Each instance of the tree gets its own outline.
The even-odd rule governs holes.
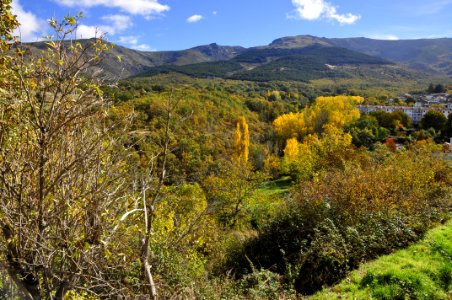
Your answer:
[[[284,150],[284,155],[289,161],[293,161],[294,160],[298,157],[299,151],[299,144],[296,138],[292,138],[287,140],[285,149]]]
[[[435,110],[428,110],[424,115],[420,122],[420,127],[427,130],[427,129],[432,128],[437,131],[440,131],[444,133],[445,127],[447,122],[447,118],[445,117],[443,113]]]
[[[411,127],[411,120],[409,116],[405,113],[401,111],[396,111],[389,113],[385,111],[381,110],[377,110],[369,113],[369,115],[377,119],[379,125],[394,132],[399,129],[405,127]]]
[[[144,230],[140,254],[140,258],[145,279],[144,291],[148,293],[153,300],[157,300],[158,296],[157,289],[152,272],[151,255],[152,253],[151,248],[152,236],[154,232],[154,225],[156,217],[157,206],[161,200],[161,194],[166,178],[166,170],[168,155],[170,151],[169,147],[171,139],[171,132],[170,123],[172,118],[172,114],[178,103],[174,103],[171,93],[165,108],[164,132],[163,141],[161,148],[161,153],[154,158],[161,157],[161,162],[159,167],[154,167],[154,162],[152,159],[149,163],[148,169],[143,178],[140,184],[142,197],[141,198],[143,208]],[[150,194],[150,199],[147,199],[148,194]]]
[[[392,118],[397,122],[397,120],[399,124],[397,125],[407,128],[411,126],[411,119],[409,116],[409,115],[402,111],[395,111],[390,113]]]
[[[318,97],[313,105],[305,108],[302,112],[285,114],[274,120],[273,124],[279,137],[285,140],[294,137],[300,139],[305,135],[315,133],[319,135],[323,133],[326,127],[331,126],[338,128],[342,128],[347,124],[351,123],[360,117],[360,113],[356,105],[364,100],[360,97],[354,96],[336,96],[332,97]]]
[[[449,113],[447,120],[447,122],[445,128],[446,128],[445,133],[447,137],[452,138],[452,113]]]
[[[318,97],[314,105],[304,111],[308,129],[308,133],[313,133],[322,134],[326,128],[332,126],[341,129],[347,124],[351,123],[360,117],[360,113],[356,105],[363,102],[363,98],[358,96],[335,96],[333,97]]]
[[[304,114],[300,112],[294,113],[291,112],[287,114],[283,114],[274,120],[273,124],[278,135],[284,141],[291,138],[301,138],[305,131],[306,133],[304,118]]]
[[[246,212],[247,204],[250,200],[255,192],[256,188],[262,183],[265,177],[258,172],[252,172],[251,168],[247,165],[243,166],[229,161],[224,161],[219,167],[216,175],[211,175],[205,178],[202,184],[206,197],[211,208],[214,212],[220,224],[227,228],[234,228],[240,225],[243,225],[243,221],[247,216]]]
[[[446,91],[444,86],[441,84],[437,84],[434,89],[434,92],[437,93],[444,93]]]
[[[19,24],[16,18],[16,16],[11,13],[11,0],[3,0],[0,4],[0,45],[1,51],[9,50],[11,45],[11,41],[15,40],[13,39],[13,31]]]
[[[407,105],[410,105],[411,106],[415,104],[416,103],[416,99],[414,97],[410,96],[408,96],[405,101]]]
[[[19,24],[15,16],[11,12],[11,0],[0,1],[0,91],[5,88],[9,85],[9,81],[11,69],[8,67],[11,61],[11,57],[7,54],[13,44],[14,38],[12,34],[13,31]]]
[[[234,133],[234,143],[235,155],[235,159],[238,164],[244,164],[248,161],[249,153],[249,132],[248,125],[246,121],[245,117],[241,117],[236,125],[236,129]]]
[[[443,84],[438,84],[434,85],[433,83],[430,83],[427,90],[428,93],[443,93],[447,90],[446,89]]]
[[[57,36],[47,42],[48,48],[34,58],[29,51],[18,46],[15,57],[11,57],[11,71],[8,78],[10,85],[4,85],[1,91],[0,106],[0,259],[23,294],[32,299],[62,299],[69,290],[83,290],[106,298],[120,293],[119,281],[109,265],[119,263],[111,254],[118,245],[111,242],[116,230],[121,211],[128,206],[127,188],[125,178],[128,167],[122,155],[122,143],[114,136],[106,118],[107,105],[97,84],[83,76],[89,67],[99,62],[101,53],[108,48],[102,39],[95,39],[83,45],[74,39],[78,17],[67,16],[62,22],[49,21]]]
[[[386,128],[380,127],[378,122],[376,118],[368,114],[364,114],[355,122],[349,125],[346,130],[348,132],[352,135],[352,141],[355,146],[359,147],[364,146],[368,148],[372,149],[377,141],[382,141],[385,139],[389,132]]]
[[[384,145],[393,152],[395,152],[397,150],[397,146],[395,140],[393,138],[387,137],[389,138],[386,138]]]
[[[297,139],[294,138],[287,140],[286,146],[284,150],[284,156],[282,160],[281,167],[282,172],[290,175],[294,180],[298,180],[308,178],[312,175],[315,164],[318,158],[316,153],[312,146],[312,141],[318,141],[317,136],[307,138],[303,143],[299,143]]]

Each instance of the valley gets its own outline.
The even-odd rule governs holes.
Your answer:
[[[381,40],[365,38],[328,38],[305,35],[281,37],[266,45],[248,47],[211,44],[173,51],[140,51],[114,44],[103,38],[77,39],[77,29],[86,34],[91,27],[81,23],[82,14],[48,20],[55,33],[45,41],[22,43],[12,35],[18,24],[8,1],[0,3],[0,226],[0,299],[257,299],[406,299],[446,299],[451,294],[450,235],[452,200],[452,38]],[[101,20],[111,23],[108,28],[116,38],[138,46],[138,36],[117,36],[134,23],[126,15],[105,15]],[[334,6],[326,6],[321,15],[336,22],[356,22],[361,16],[339,14]],[[161,22],[170,9],[150,1],[163,12],[159,16],[143,15],[146,22]],[[191,15],[184,26],[215,19],[217,11],[209,16]],[[119,12],[126,14],[137,6],[121,6]],[[146,10],[132,10],[136,15]]]

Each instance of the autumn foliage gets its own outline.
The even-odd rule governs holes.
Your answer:
[[[234,144],[235,154],[234,158],[238,164],[243,164],[248,161],[249,151],[249,144],[250,142],[248,125],[246,121],[245,117],[241,117],[236,125],[236,129],[234,133]]]
[[[258,236],[247,241],[244,245],[241,253],[232,253],[228,266],[239,272],[243,272],[243,268],[234,267],[246,265],[247,257],[255,268],[268,268],[282,275],[285,280],[293,280],[294,287],[302,294],[310,294],[342,278],[360,263],[381,254],[387,253],[416,241],[432,223],[441,221],[450,205],[450,191],[452,180],[448,166],[439,158],[432,158],[429,146],[423,146],[413,151],[393,153],[383,146],[376,150],[374,154],[362,156],[346,163],[343,168],[317,175],[312,181],[302,182],[293,189],[288,205],[259,232]]]
[[[279,137],[283,140],[295,137],[299,139],[308,134],[320,134],[324,132],[327,126],[332,126],[338,128],[342,128],[346,125],[356,120],[360,117],[360,113],[356,105],[363,101],[363,97],[353,96],[336,96],[332,97],[318,97],[313,105],[305,108],[302,112],[285,114],[280,116],[274,120],[273,124]]]
[[[118,85],[100,86],[86,76],[91,65],[98,63],[109,44],[97,39],[86,45],[64,38],[74,35],[78,17],[66,17],[60,28],[53,19],[50,24],[59,32],[58,41],[49,41],[41,56],[32,56],[20,47],[13,53],[9,43],[17,23],[8,0],[0,3],[0,137],[0,266],[8,270],[8,276],[0,272],[0,300],[11,295],[3,294],[4,286],[15,284],[22,294],[35,299],[138,299],[144,294],[161,299],[298,299],[301,294],[310,294],[341,279],[362,262],[417,241],[428,228],[449,217],[452,184],[451,169],[443,155],[447,150],[428,139],[430,130],[408,136],[409,118],[402,113],[375,112],[361,117],[357,105],[364,99],[357,96],[319,96],[319,91],[299,89],[307,85],[247,82],[183,77],[184,84],[173,84],[173,74],[163,74],[156,78],[137,78],[121,81]]]

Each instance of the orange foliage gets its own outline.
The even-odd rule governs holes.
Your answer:
[[[385,142],[385,146],[389,148],[390,150],[394,152],[397,148],[396,143],[394,139],[388,137]]]

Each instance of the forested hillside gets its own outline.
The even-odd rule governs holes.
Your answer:
[[[324,78],[362,79],[369,76],[372,81],[373,74],[366,71],[366,67],[377,68],[382,70],[379,77],[383,79],[388,79],[395,75],[398,79],[405,80],[416,76],[414,72],[408,71],[382,59],[340,48],[313,45],[309,47],[290,49],[250,49],[230,60],[207,63],[193,64],[182,66],[164,66],[151,69],[138,76],[150,76],[163,73],[174,72],[180,73],[194,77],[218,77],[228,79],[255,81],[307,81]],[[358,68],[361,72],[355,72]]]
[[[452,39],[448,38],[430,39],[396,40],[378,40],[366,38],[323,38],[311,36],[296,36],[280,38],[274,41],[269,45],[272,48],[288,48],[290,49],[309,46],[313,44],[319,44],[344,48],[374,56],[380,57],[396,63],[403,64],[408,66],[415,70],[432,74],[446,76],[450,78],[451,74],[452,59],[451,55]]]

